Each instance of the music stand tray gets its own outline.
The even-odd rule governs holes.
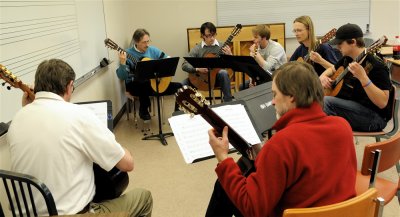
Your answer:
[[[158,88],[159,86],[160,78],[165,77],[174,76],[179,61],[179,57],[172,57],[168,58],[156,60],[142,61],[137,63],[134,73],[135,75],[135,79],[139,80],[143,80],[156,79],[156,93],[157,101],[158,109],[157,107],[158,116],[159,134],[147,136],[141,139],[144,140],[148,140],[159,139],[163,145],[168,145],[166,138],[170,136],[174,136],[172,132],[168,133],[162,133],[161,118],[160,105],[159,92]]]
[[[225,55],[221,55],[221,58],[230,65],[233,70],[243,72],[247,74],[254,80],[258,83],[256,84],[261,84],[267,82],[272,81],[272,74],[270,71],[266,71],[261,67],[259,65],[253,57],[249,56],[239,56]]]
[[[231,67],[228,62],[225,62],[224,59],[223,59],[219,57],[184,57],[184,59],[188,62],[195,68],[231,68]],[[211,99],[211,88],[212,88],[209,84],[208,87],[209,96]],[[209,69],[208,75],[208,79],[209,81],[211,80],[210,75],[210,71]],[[210,103],[212,102],[210,99]]]

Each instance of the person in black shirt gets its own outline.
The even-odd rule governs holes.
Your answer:
[[[375,55],[369,53],[365,55],[365,59],[359,58],[364,55],[365,47],[362,31],[360,27],[354,24],[345,24],[338,29],[333,43],[337,44],[343,56],[333,68],[329,68],[320,76],[320,80],[323,86],[326,90],[331,90],[334,81],[331,77],[335,71],[342,67],[349,71],[343,80],[343,84],[336,96],[324,96],[324,111],[329,115],[336,115],[345,118],[350,124],[353,130],[365,132],[379,131],[386,127],[388,119],[385,113],[389,98],[389,91],[391,87],[391,83],[389,75],[389,70],[381,59]],[[357,63],[356,59],[362,60]]]
[[[295,51],[291,57],[289,61],[297,61],[301,57],[303,61],[308,54],[309,56],[309,62],[314,68],[318,75],[320,75],[328,68],[333,66],[338,60],[334,50],[330,44],[326,43],[319,44],[315,35],[313,22],[309,16],[300,16],[294,20],[293,25],[293,33],[295,34],[296,38],[300,45]]]

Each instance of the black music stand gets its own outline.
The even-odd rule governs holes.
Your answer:
[[[230,65],[221,58],[217,57],[184,57],[184,59],[188,62],[195,68],[231,68]],[[211,88],[210,83],[208,83],[208,87],[209,97],[211,99],[211,92],[212,86]],[[211,80],[210,75],[210,69],[208,72],[208,81],[210,81]],[[210,104],[212,104],[212,99],[211,101],[210,99]]]
[[[163,145],[169,145],[165,139],[166,137],[173,136],[173,133],[162,133],[161,118],[159,92],[158,87],[159,89],[160,78],[165,77],[174,76],[177,66],[180,57],[172,57],[170,58],[161,59],[157,60],[141,61],[137,63],[135,70],[135,79],[139,80],[143,80],[156,79],[156,92],[158,112],[158,116],[159,134],[147,136],[141,139],[146,140],[159,139]]]
[[[220,55],[221,58],[228,64],[229,64],[234,71],[239,71],[248,74],[253,80],[257,82],[257,84],[261,84],[270,81],[272,81],[272,72],[268,71],[266,71],[261,67],[259,65],[253,57],[249,56],[240,56],[224,55]],[[243,90],[245,87],[245,74],[243,74]]]

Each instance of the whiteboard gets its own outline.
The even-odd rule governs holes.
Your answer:
[[[39,1],[31,0],[0,0],[0,64],[6,66],[8,70],[26,84],[33,84],[35,71],[39,63],[46,59],[56,58],[62,59],[72,66],[76,74],[76,79],[92,73],[99,65],[102,58],[108,58],[108,52],[103,42],[106,37],[106,30],[104,17],[103,0],[43,0]],[[22,91],[14,89],[7,91],[4,87],[0,87],[0,122],[9,122],[21,106]]]
[[[282,0],[217,0],[217,22],[218,26],[227,26],[239,24],[248,25],[262,23],[285,23],[285,31],[286,37],[294,37],[292,30],[292,24],[295,18],[304,15],[310,16],[313,21],[316,34],[318,36],[324,35],[333,28],[337,28],[347,23],[354,23],[359,25],[364,32],[369,32],[370,16],[370,0]]]

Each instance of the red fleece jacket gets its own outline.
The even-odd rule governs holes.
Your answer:
[[[315,207],[340,202],[355,196],[356,158],[351,127],[343,118],[326,115],[319,104],[314,103],[308,108],[297,108],[289,111],[278,120],[272,128],[277,131],[273,137],[266,142],[257,156],[255,162],[256,172],[252,173],[247,178],[242,175],[239,168],[232,158],[228,158],[220,163],[215,170],[222,185],[229,197],[244,216],[282,216],[284,210],[290,208]]]

